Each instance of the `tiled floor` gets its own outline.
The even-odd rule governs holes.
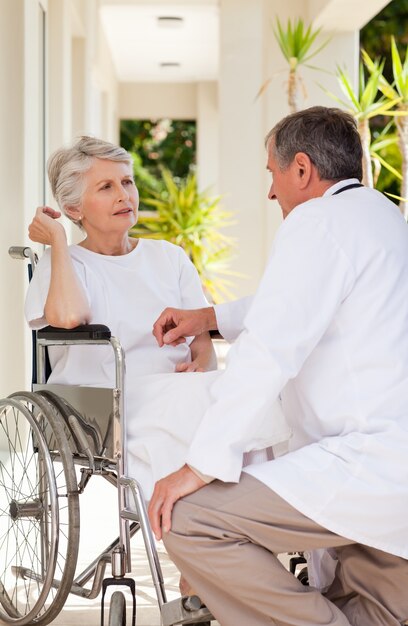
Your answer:
[[[132,574],[136,580],[137,600],[137,626],[161,626],[160,617],[155,594],[148,569],[140,534],[133,541],[134,545],[132,555],[134,564]],[[52,624],[56,626],[100,626],[100,598],[92,601],[70,596],[64,609]],[[169,600],[178,597],[178,572],[167,556],[162,548],[160,548],[160,557],[166,584],[166,592]],[[127,623],[131,625],[131,596],[125,591],[128,602]],[[105,625],[107,622],[107,616],[105,616]],[[109,598],[109,589],[106,596]],[[214,625],[219,623],[213,621]]]

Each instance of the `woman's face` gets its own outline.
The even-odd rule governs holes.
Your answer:
[[[84,176],[84,190],[80,210],[82,217],[82,226],[88,235],[92,232],[100,234],[105,233],[111,235],[115,233],[122,234],[128,231],[137,221],[137,214],[139,202],[139,195],[133,179],[132,167],[125,163],[95,158],[94,163]]]

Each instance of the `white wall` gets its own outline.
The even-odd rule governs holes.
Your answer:
[[[348,32],[357,31],[361,29],[371,18],[379,13],[386,5],[390,3],[390,0],[360,0],[357,2],[354,0],[309,0],[308,15],[309,19],[314,21],[316,26],[322,27],[326,30],[332,30]]]
[[[197,150],[198,184],[200,190],[207,190],[211,193],[217,194],[219,190],[219,153],[220,149],[219,134],[218,86],[216,82],[202,82],[197,85]]]
[[[23,156],[24,142],[24,100],[20,97],[24,90],[24,47],[23,43],[24,31],[22,27],[24,23],[24,0],[17,0],[13,3],[3,2],[0,6],[0,39],[2,50],[6,49],[8,54],[0,53],[0,82],[3,96],[0,100],[0,168],[2,184],[2,205],[0,213],[0,273],[3,297],[3,304],[0,310],[1,322],[0,395],[2,396],[13,391],[20,386],[24,387],[24,338],[22,332],[23,282],[24,278],[23,265],[9,259],[7,251],[10,245],[21,243],[24,238],[24,162]],[[19,355],[19,359],[13,358],[14,353]]]
[[[197,115],[197,89],[195,84],[191,83],[121,83],[119,89],[119,115],[120,119],[157,119],[163,117],[167,117],[175,119],[195,119]]]

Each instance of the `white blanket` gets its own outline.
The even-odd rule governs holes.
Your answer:
[[[221,370],[204,373],[182,373],[158,374],[138,377],[136,380],[128,381],[127,403],[126,407],[127,475],[137,480],[141,486],[146,500],[150,498],[156,481],[180,468],[185,462],[187,451],[202,418],[211,401],[210,387],[217,377],[221,375]],[[265,417],[262,430],[254,440],[249,442],[245,451],[259,451],[286,440],[290,437],[290,432],[278,401]],[[245,463],[262,462],[272,457],[256,452],[245,456]],[[223,436],[228,437],[228,431]]]

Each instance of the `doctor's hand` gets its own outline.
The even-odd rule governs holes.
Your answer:
[[[217,324],[214,307],[204,307],[206,308],[191,310],[184,310],[172,308],[166,308],[153,325],[153,333],[159,346],[168,345],[176,346],[186,341],[186,337],[199,335],[206,331],[213,330],[217,330]]]
[[[155,485],[154,491],[148,509],[149,518],[152,530],[157,540],[161,540],[163,532],[169,532],[171,528],[171,515],[174,504],[181,498],[194,492],[207,484],[201,479],[185,464],[181,469],[158,481]]]
[[[32,241],[47,245],[52,245],[58,237],[62,237],[66,240],[65,230],[62,224],[56,220],[61,217],[61,213],[47,206],[42,206],[37,208],[35,215],[28,229],[29,237]]]

